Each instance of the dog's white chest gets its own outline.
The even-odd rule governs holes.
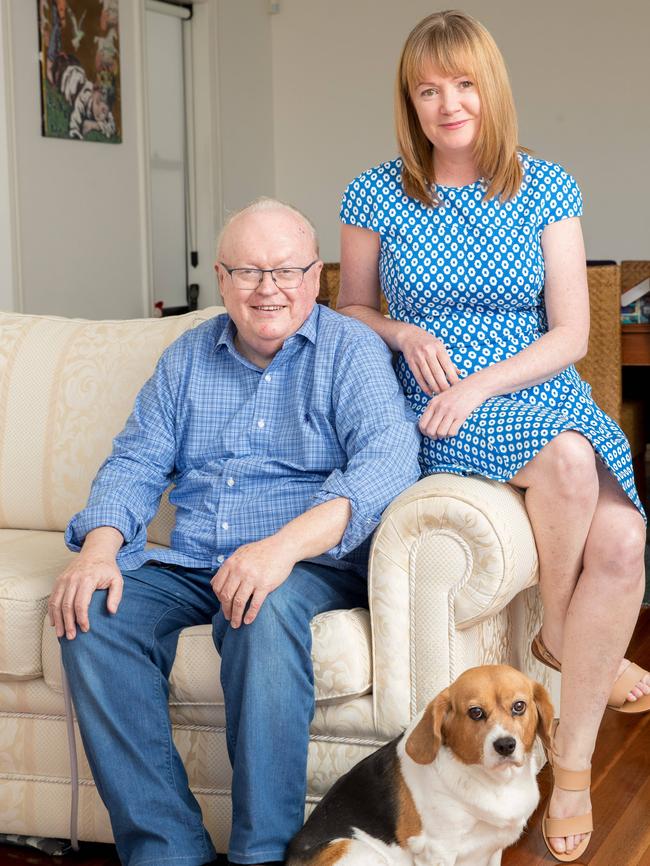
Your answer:
[[[441,855],[447,855],[454,866],[487,866],[495,853],[515,842],[519,837],[527,819],[537,804],[539,798],[534,766],[525,766],[505,784],[492,781],[483,774],[476,773],[473,768],[460,764],[444,746],[440,751],[433,766],[425,767],[414,765],[402,768],[422,821],[422,836],[414,838],[412,843],[415,866],[427,866],[447,862]]]

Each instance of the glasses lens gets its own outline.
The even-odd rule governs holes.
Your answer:
[[[233,285],[237,288],[244,289],[255,289],[261,280],[262,274],[261,270],[257,269],[237,268],[232,271],[231,276],[233,281]]]
[[[303,277],[303,271],[299,268],[282,268],[273,270],[273,277],[276,284],[280,289],[291,289],[300,287]]]

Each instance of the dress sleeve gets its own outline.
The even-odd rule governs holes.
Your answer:
[[[583,211],[581,191],[574,177],[559,165],[552,165],[549,170],[544,182],[544,201],[541,214],[541,229],[545,228],[548,224],[573,217],[578,217],[582,215]]]
[[[343,196],[340,211],[340,219],[342,223],[368,229],[375,232],[379,232],[379,224],[377,204],[375,193],[376,189],[372,176],[372,172],[368,171],[356,178],[347,186]]]

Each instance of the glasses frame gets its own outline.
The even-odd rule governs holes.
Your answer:
[[[255,271],[259,272],[259,280],[256,286],[243,288],[235,287],[240,291],[254,291],[260,286],[264,278],[264,273],[269,273],[276,287],[282,291],[293,291],[301,287],[306,273],[316,264],[321,260],[318,258],[305,267],[295,266],[281,267],[269,269],[236,267],[231,268],[221,261],[219,263],[233,280],[233,273],[240,271]],[[297,286],[285,289],[278,285],[276,278],[276,271],[290,270],[301,271],[302,275],[300,281]]]

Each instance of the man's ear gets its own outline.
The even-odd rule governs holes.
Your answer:
[[[533,692],[538,717],[537,726],[537,733],[547,751],[552,748],[551,733],[554,716],[554,709],[548,693],[544,686],[535,681]]]
[[[449,689],[445,689],[432,701],[427,706],[421,719],[409,736],[406,742],[406,752],[412,760],[419,764],[428,764],[433,762],[437,755],[443,738],[443,729],[445,717],[451,709]]]

